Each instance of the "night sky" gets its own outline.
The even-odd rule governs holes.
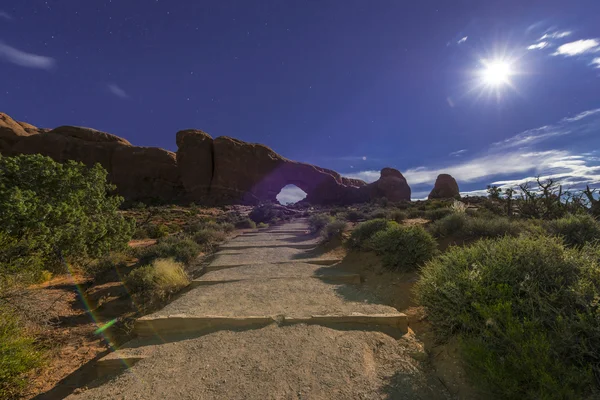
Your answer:
[[[538,175],[560,177],[567,188],[600,183],[600,12],[600,1],[525,1],[275,0],[212,1],[190,0],[3,0],[0,5],[0,111],[43,128],[67,124],[92,127],[124,137],[134,144],[175,150],[175,132],[188,128],[202,129],[215,137],[224,135],[267,145],[288,158],[311,163],[370,181],[377,179],[381,168],[389,165],[402,171],[413,189],[413,199],[426,197],[438,173],[447,172],[455,176],[463,192],[476,193],[490,183],[510,185]],[[297,192],[286,191],[286,199],[292,199]]]

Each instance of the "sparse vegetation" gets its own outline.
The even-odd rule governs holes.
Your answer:
[[[201,248],[195,241],[188,237],[179,237],[169,236],[158,241],[156,245],[136,249],[135,253],[139,259],[141,264],[147,264],[158,258],[171,258],[186,265],[190,265],[197,257],[201,250]]]
[[[352,232],[346,246],[352,249],[360,249],[367,250],[368,246],[367,244],[373,235],[380,231],[382,231],[397,225],[397,223],[383,219],[375,219],[358,224]]]
[[[581,399],[591,395],[600,366],[595,350],[600,346],[600,320],[598,316],[600,293],[600,247],[591,247],[581,250],[565,248],[560,239],[538,236],[479,241],[470,247],[455,247],[426,264],[416,288],[418,299],[426,308],[428,317],[441,338],[457,336],[461,339],[463,356],[468,366],[473,382],[483,385],[501,399]]]
[[[559,236],[563,239],[566,244],[570,246],[582,246],[588,243],[594,243],[600,239],[600,224],[591,216],[587,214],[579,214],[577,215],[568,215],[559,219],[544,221],[543,225],[549,234]]]
[[[328,223],[321,231],[321,235],[324,241],[330,241],[337,238],[340,239],[342,238],[342,234],[346,231],[347,227],[346,221],[342,220],[335,220]]]
[[[44,353],[36,343],[35,338],[28,333],[16,314],[4,306],[0,308],[0,398],[7,399],[20,397],[19,396],[27,384],[27,380],[24,374],[32,369],[41,365],[44,360]]]
[[[384,267],[394,270],[409,271],[414,270],[425,262],[432,258],[437,253],[437,244],[435,240],[425,229],[420,226],[391,226],[374,234],[369,241],[367,245],[382,257],[382,263]]]
[[[128,274],[125,279],[124,283],[130,293],[137,297],[151,301],[162,301],[183,288],[188,285],[190,281],[182,264],[172,259],[155,259],[148,265],[137,268]]]
[[[240,220],[235,223],[235,228],[240,229],[256,229],[256,222],[249,218],[245,218]]]
[[[330,215],[324,214],[314,214],[310,216],[308,221],[311,232],[315,233],[320,232],[329,223],[334,221],[334,218]]]

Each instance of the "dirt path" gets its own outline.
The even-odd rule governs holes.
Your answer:
[[[445,399],[450,397],[444,386],[427,374],[420,360],[425,358],[422,346],[407,327],[407,316],[380,302],[365,290],[361,290],[358,275],[341,272],[334,267],[340,260],[333,255],[317,251],[315,238],[308,235],[306,221],[299,221],[256,233],[248,233],[227,243],[190,289],[161,310],[138,320],[135,330],[140,336],[100,363],[113,374],[99,379],[68,398],[73,399]],[[125,365],[124,371],[113,373]]]

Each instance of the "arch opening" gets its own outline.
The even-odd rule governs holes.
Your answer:
[[[294,204],[306,198],[307,194],[305,191],[301,189],[297,186],[293,184],[289,184],[284,186],[277,195],[276,198],[279,203],[283,205]]]

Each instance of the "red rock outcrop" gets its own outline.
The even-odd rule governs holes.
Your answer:
[[[379,180],[374,182],[367,186],[371,189],[370,199],[381,198],[385,197],[392,202],[410,200],[411,198],[411,189],[403,175],[398,170],[391,168],[383,168],[381,171],[381,175]]]
[[[176,137],[176,143],[178,147],[176,159],[186,196],[193,200],[208,196],[210,190],[214,169],[213,146],[213,139],[210,135],[203,131],[190,129],[177,132]]]
[[[0,114],[0,151],[3,155],[32,154],[44,154],[60,162],[71,160],[79,161],[89,165],[99,163],[109,172],[109,179],[117,186],[117,192],[129,200],[157,199],[168,202],[195,202],[201,204],[256,204],[266,201],[276,201],[276,197],[284,186],[294,184],[307,193],[306,202],[317,204],[347,204],[368,201],[375,198],[385,197],[392,201],[410,200],[410,188],[399,171],[384,167],[380,180],[368,185],[361,180],[341,177],[337,172],[312,165],[288,160],[264,145],[249,143],[227,137],[213,138],[201,130],[184,130],[177,133],[176,138],[178,149],[177,153],[157,148],[133,146],[126,140],[107,133],[88,128],[64,126],[51,130],[39,129],[31,125],[14,121],[5,114]]]
[[[460,198],[460,194],[459,187],[456,181],[451,175],[447,174],[440,174],[437,178],[433,188],[428,197],[430,199]]]

